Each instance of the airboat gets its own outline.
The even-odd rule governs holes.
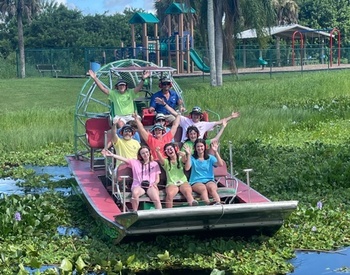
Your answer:
[[[117,177],[113,176],[114,164],[112,160],[102,156],[100,152],[107,144],[107,132],[110,128],[110,105],[105,94],[99,91],[93,80],[89,78],[82,87],[77,100],[74,117],[74,153],[65,157],[84,198],[88,204],[92,213],[100,222],[105,234],[119,242],[125,237],[154,235],[159,234],[188,234],[194,232],[210,232],[211,237],[224,231],[233,233],[235,229],[246,231],[250,229],[274,232],[280,228],[284,221],[297,207],[298,201],[272,201],[267,198],[252,188],[249,183],[249,169],[245,170],[247,178],[245,183],[233,174],[232,163],[232,151],[230,147],[230,156],[229,165],[215,169],[215,178],[219,187],[218,192],[223,203],[222,205],[208,206],[201,203],[197,206],[189,206],[184,197],[179,194],[174,198],[174,208],[153,209],[153,204],[146,195],[140,198],[140,208],[136,211],[131,211],[131,198],[130,185],[132,181],[131,169],[122,164],[118,166]],[[112,62],[103,66],[96,72],[97,76],[106,87],[111,87],[121,78],[127,81],[129,90],[133,88],[140,82],[143,71],[147,70],[151,72],[151,77],[145,82],[139,98],[135,100],[136,107],[144,125],[149,126],[153,124],[153,114],[148,111],[149,102],[152,94],[159,90],[158,85],[160,79],[166,76],[172,79],[174,89],[182,99],[184,93],[173,77],[176,70],[170,67],[160,67],[151,62],[131,59]],[[160,195],[162,202],[165,202],[165,179],[163,174],[160,185]],[[182,131],[181,126],[177,131]],[[194,194],[198,201],[198,195]]]

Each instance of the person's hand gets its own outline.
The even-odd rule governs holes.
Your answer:
[[[178,151],[179,158],[180,157],[182,157],[186,156],[186,153],[182,151]]]
[[[104,157],[109,156],[109,157],[113,156],[113,153],[106,149],[103,149],[101,152],[103,156],[106,156]]]
[[[94,71],[90,69],[88,72],[91,78],[95,80],[96,76],[95,72]]]
[[[216,140],[212,142],[211,145],[211,149],[215,152],[217,152],[219,145],[218,140],[217,142]]]
[[[240,116],[240,114],[241,113],[232,111],[231,116],[231,118],[236,118]]]
[[[149,107],[149,112],[151,113],[155,112],[155,108],[151,107]]]
[[[112,127],[116,127],[120,121],[120,120],[119,116],[118,118],[113,119],[113,122]]]
[[[150,75],[150,71],[143,71],[142,78],[145,79],[149,77]]]
[[[160,153],[160,147],[158,145],[155,149],[157,153]]]
[[[186,153],[186,155],[191,155],[192,151],[190,147],[186,144],[185,143],[183,147]]]
[[[183,106],[179,108],[180,113],[184,113],[186,111],[185,106],[184,108]]]
[[[155,101],[156,103],[162,105],[166,104],[165,103],[164,99],[157,97],[156,96]]]
[[[135,121],[139,121],[140,119],[138,115],[136,114],[138,113],[133,113],[132,116],[133,117]]]

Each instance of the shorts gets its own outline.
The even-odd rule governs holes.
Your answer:
[[[114,125],[119,118],[125,125],[128,121],[134,120],[133,116],[131,115],[120,116],[116,115],[113,119],[113,121]],[[140,116],[139,118],[141,119]]]

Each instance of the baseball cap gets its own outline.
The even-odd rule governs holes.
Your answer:
[[[126,124],[121,128],[120,133],[123,134],[125,130],[129,130],[130,131],[134,134],[134,128],[130,125]]]
[[[200,107],[196,106],[194,107],[193,107],[192,111],[189,113],[191,114],[195,113],[202,114],[202,111]]]
[[[116,86],[122,85],[126,85],[127,87],[127,82],[124,80],[123,79],[119,80],[116,84]]]
[[[157,124],[154,124],[150,131],[151,132],[152,132],[156,129],[162,129],[160,130],[165,131],[165,129],[161,124],[155,123]]]
[[[160,119],[165,120],[165,115],[162,113],[158,113],[155,118],[155,121],[160,120]]]
[[[171,83],[172,81],[169,76],[166,76],[160,79],[161,84],[162,83],[169,83],[167,82]]]

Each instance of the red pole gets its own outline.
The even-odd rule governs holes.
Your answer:
[[[294,45],[295,35],[298,34],[300,35],[300,61],[302,65],[302,56],[303,40],[303,36],[301,32],[297,31],[295,31],[292,36],[292,66],[296,65],[295,64],[295,58]]]

